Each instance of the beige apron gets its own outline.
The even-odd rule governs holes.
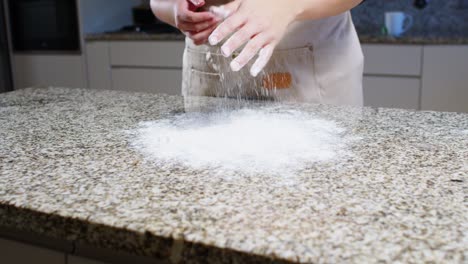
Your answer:
[[[260,99],[266,99],[290,101],[303,101],[328,104],[362,106],[363,102],[362,88],[363,58],[361,47],[352,21],[350,11],[337,16],[315,21],[296,22],[290,25],[288,32],[274,52],[272,58],[263,71],[255,78],[251,76],[249,71],[254,59],[239,72],[231,72],[229,65],[232,60],[238,53],[234,53],[230,58],[226,58],[221,55],[220,48],[222,44],[214,47],[207,45],[195,46],[191,40],[187,38],[183,62],[183,81],[182,92],[185,97],[197,96],[236,97]],[[280,85],[271,85],[272,75],[274,80],[285,78],[289,79]],[[290,84],[285,87],[284,83]]]

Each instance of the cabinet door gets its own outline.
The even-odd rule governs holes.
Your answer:
[[[421,74],[422,46],[414,45],[388,45],[366,44],[362,46],[365,59],[364,73],[373,75],[410,76],[419,77]]]
[[[88,42],[86,45],[86,53],[88,73],[89,83],[89,88],[94,89],[111,89],[111,72],[109,52],[109,46],[108,42]]]
[[[429,110],[463,112],[468,112],[468,46],[428,46],[424,48],[424,57],[422,87],[422,110]]]
[[[365,76],[363,81],[364,97],[364,102],[366,106],[411,109],[419,109],[419,102],[420,80],[417,78],[406,78],[384,77],[377,77]]]
[[[13,68],[15,88],[23,88],[35,86],[54,86],[80,88],[85,88],[87,85],[85,57],[78,55],[50,55],[22,54],[20,55],[13,55]]]
[[[25,244],[4,239],[0,239],[0,263],[7,264],[25,264],[36,263],[59,264],[65,264],[65,253],[58,252]]]
[[[182,62],[185,45],[184,41],[128,41],[126,42],[111,42],[110,47],[111,65],[116,66],[152,67],[173,68],[182,68]]]
[[[113,89],[117,90],[141,92],[162,93],[172,95],[181,95],[182,70],[174,69],[162,69],[140,68],[114,68],[112,71],[112,81]]]

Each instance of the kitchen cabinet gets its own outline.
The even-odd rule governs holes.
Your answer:
[[[365,76],[363,81],[364,97],[364,101],[366,106],[395,108],[414,109],[419,109],[419,98],[421,82],[419,78],[403,77],[385,77]]]
[[[58,55],[48,54],[44,55],[34,54],[13,54],[12,58],[13,62],[14,83],[16,88],[24,88],[34,86],[55,86],[81,88],[87,86],[86,79],[86,67],[84,58],[80,55]]]
[[[123,66],[146,67],[178,68],[182,68],[182,60],[185,44],[181,41],[122,41],[110,43],[110,58],[112,66]]]
[[[409,45],[388,45],[366,44],[362,46],[365,59],[364,74],[369,75],[405,76],[421,76],[422,46],[416,45],[411,46]]]
[[[26,244],[8,240],[4,239],[0,239],[0,262],[6,264],[25,264],[36,263],[59,264],[66,264],[66,257],[65,253],[60,252],[38,247]]]
[[[142,92],[163,93],[171,95],[177,95],[181,93],[182,74],[182,70],[174,69],[163,69],[141,68],[112,68],[112,86],[114,90]]]
[[[89,83],[89,87],[95,89],[112,89],[111,78],[110,56],[108,51],[109,47],[109,43],[105,42],[91,42],[86,45],[87,60],[87,64]]]
[[[468,112],[468,46],[424,46],[424,55],[421,102],[423,110],[450,111],[461,112]]]
[[[366,106],[399,108],[412,109],[420,109],[421,72],[422,66],[422,46],[418,45],[408,46],[410,45],[386,45],[366,44],[362,46],[365,59],[363,87],[364,97],[364,103]]]
[[[131,91],[143,92],[162,93],[173,95],[177,95],[181,94],[182,75],[182,58],[185,45],[183,41],[93,41],[86,44],[89,81],[90,89],[107,89]]]

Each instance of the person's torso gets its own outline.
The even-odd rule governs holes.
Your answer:
[[[291,23],[286,33],[275,50],[271,59],[260,76],[251,79],[249,72],[253,60],[241,72],[234,73],[229,70],[229,64],[232,58],[224,58],[220,52],[221,43],[215,46],[205,45],[195,45],[188,37],[186,41],[187,48],[184,59],[184,94],[210,94],[216,96],[230,96],[239,94],[256,95],[278,98],[281,100],[291,100],[336,104],[362,105],[362,82],[363,56],[358,37],[353,24],[350,11],[335,16],[318,20],[298,21]],[[283,89],[276,87],[272,90],[265,89],[264,84],[269,82],[270,76],[274,76],[279,73],[282,77],[285,72],[291,80],[290,85]],[[206,9],[214,5],[218,6],[231,1],[227,0],[207,0]],[[212,92],[207,93],[203,92],[199,93],[197,89],[208,89],[213,87]]]

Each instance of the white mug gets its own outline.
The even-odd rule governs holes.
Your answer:
[[[396,37],[400,36],[411,28],[413,24],[413,17],[410,15],[403,12],[386,12],[385,15],[385,25],[387,30],[387,34]]]

